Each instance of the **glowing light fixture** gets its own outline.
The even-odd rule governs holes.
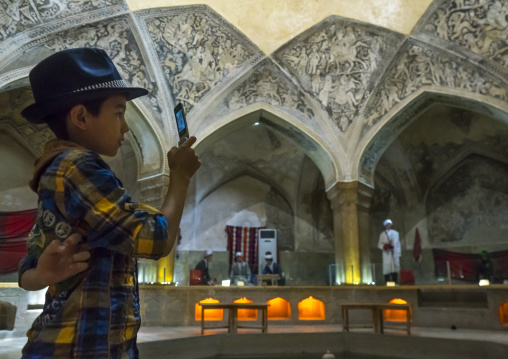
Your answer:
[[[482,286],[489,286],[490,284],[489,280],[487,279],[482,279],[479,281],[479,285]]]
[[[401,322],[406,322],[407,320],[407,314],[405,310],[385,310],[384,313],[385,313],[384,317],[386,321]],[[398,304],[407,304],[407,301],[404,300],[400,298],[394,298],[396,299],[392,299],[389,303]]]
[[[508,325],[508,302],[505,302],[499,306],[499,310],[500,320],[502,325]]]
[[[228,279],[229,280],[222,280],[222,286],[228,287],[230,286],[230,282],[232,282]]]
[[[278,297],[266,302],[270,305],[267,312],[268,319],[275,320],[286,320],[291,319],[291,307],[289,302],[279,297]]]
[[[238,309],[238,320],[257,320],[257,313],[258,311],[254,309]],[[253,301],[248,299],[244,297],[234,301],[234,303],[252,303]]]
[[[386,284],[387,287],[395,287],[396,285],[396,283],[392,281],[388,281]]]
[[[244,282],[242,281],[237,281],[237,285],[238,287],[243,286],[244,286]]]
[[[205,314],[204,319],[206,321],[221,321],[223,318],[223,310],[221,309],[208,309],[203,313]],[[219,301],[211,298],[208,298],[201,301],[195,305],[195,320],[200,322],[201,318],[201,307],[200,303],[219,303]]]
[[[300,302],[298,305],[299,320],[325,320],[325,307],[323,302],[310,296],[310,297]]]

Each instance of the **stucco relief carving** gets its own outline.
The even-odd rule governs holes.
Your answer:
[[[382,78],[378,87],[369,100],[365,110],[366,126],[371,127],[375,124],[396,105],[408,97],[413,93],[423,87],[445,87],[462,90],[471,93],[493,97],[504,101],[508,100],[505,81],[488,73],[483,69],[473,64],[465,62],[426,44],[415,42],[409,44],[401,51],[399,56]]]
[[[357,115],[362,103],[369,93],[369,85],[374,74],[380,65],[388,50],[394,34],[377,34],[373,31],[361,26],[336,21],[332,19],[324,22],[319,28],[300,40],[285,47],[275,56],[286,65],[300,80],[306,91],[312,93],[326,110],[338,128],[343,132],[347,131],[353,120]]]
[[[257,53],[246,39],[237,35],[225,21],[199,10],[203,7],[194,7],[189,10],[177,10],[166,16],[148,17],[144,20],[155,49],[164,76],[171,90],[174,102],[181,102],[188,113],[205,95],[211,91],[225,78],[232,75],[250,58]]]
[[[309,119],[314,117],[314,112],[307,104],[304,93],[298,90],[283,76],[268,65],[262,65],[243,83],[229,94],[226,99],[226,104],[230,109],[234,110],[259,102],[264,102],[277,107],[285,107],[294,109],[305,115]]]
[[[508,0],[493,0],[489,1],[481,0],[448,0],[443,2],[426,22],[423,27],[423,31],[429,33],[433,34],[464,47],[473,52],[491,59],[503,66],[508,66]]]
[[[0,94],[0,102],[5,104],[0,114],[0,125],[3,123],[11,124],[12,131],[15,131],[14,136],[28,148],[29,148],[33,155],[36,156],[42,154],[44,144],[49,140],[54,138],[54,134],[49,129],[46,125],[37,125],[30,123],[21,117],[20,112],[32,99],[31,91],[26,87]]]
[[[19,33],[44,23],[78,14],[121,4],[123,4],[122,0],[39,0],[32,1],[28,0],[0,0],[0,42],[12,37]]]

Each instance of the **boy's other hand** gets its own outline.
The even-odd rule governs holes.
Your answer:
[[[168,165],[170,169],[170,175],[175,174],[179,174],[183,176],[187,179],[190,179],[199,168],[201,164],[195,152],[191,147],[196,141],[196,137],[191,136],[183,143],[178,147],[172,147],[167,155],[168,161]]]
[[[44,251],[38,260],[38,264],[36,268],[37,275],[41,282],[46,286],[58,283],[79,273],[89,268],[87,262],[90,257],[90,253],[81,243],[82,236],[75,232],[62,242],[58,240],[53,240]]]

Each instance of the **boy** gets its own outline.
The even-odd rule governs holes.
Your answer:
[[[177,235],[190,179],[201,165],[191,146],[196,142],[195,136],[190,138],[178,148],[174,147],[167,154],[170,171],[170,183],[160,211],[145,205],[133,203],[121,183],[99,155],[115,156],[128,129],[125,119],[126,101],[148,94],[145,89],[127,86],[123,81],[111,60],[103,50],[83,48],[61,51],[40,62],[29,74],[35,103],[22,110],[23,117],[34,123],[47,123],[58,139],[47,142],[42,156],[36,161],[34,173],[30,186],[39,195],[37,220],[28,242],[28,256],[20,263],[19,278],[20,286],[30,290],[50,283],[43,310],[27,333],[28,341],[23,350],[23,358],[137,358],[136,336],[140,325],[139,303],[136,271],[137,256],[156,259],[169,254]],[[87,270],[54,284],[43,279],[50,269],[47,264],[45,248],[68,238],[71,233],[79,233],[90,255]],[[59,252],[62,258],[76,262],[68,267],[82,265],[87,252],[81,252],[72,242],[67,244],[68,251]],[[43,259],[44,268],[39,268],[38,260]]]

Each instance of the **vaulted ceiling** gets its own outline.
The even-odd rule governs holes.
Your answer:
[[[384,151],[412,121],[437,104],[464,109],[506,122],[508,69],[508,22],[508,2],[503,0],[367,1],[240,1],[210,0],[205,2],[187,1],[71,1],[55,0],[41,3],[22,0],[9,5],[0,21],[0,129],[35,157],[51,134],[45,127],[29,124],[20,117],[19,110],[32,101],[27,82],[28,71],[41,59],[61,49],[88,46],[103,48],[109,53],[124,78],[132,84],[147,87],[151,93],[146,98],[133,101],[129,111],[130,132],[129,141],[137,159],[138,180],[166,172],[163,153],[177,141],[172,109],[177,102],[182,102],[187,112],[191,133],[198,137],[197,151],[203,151],[235,131],[243,131],[259,119],[290,151],[309,157],[321,171],[327,189],[339,181],[358,180],[373,186],[376,166]],[[255,163],[263,158],[252,159],[252,149],[236,146],[237,162],[246,158]],[[270,162],[279,172],[278,162]]]

